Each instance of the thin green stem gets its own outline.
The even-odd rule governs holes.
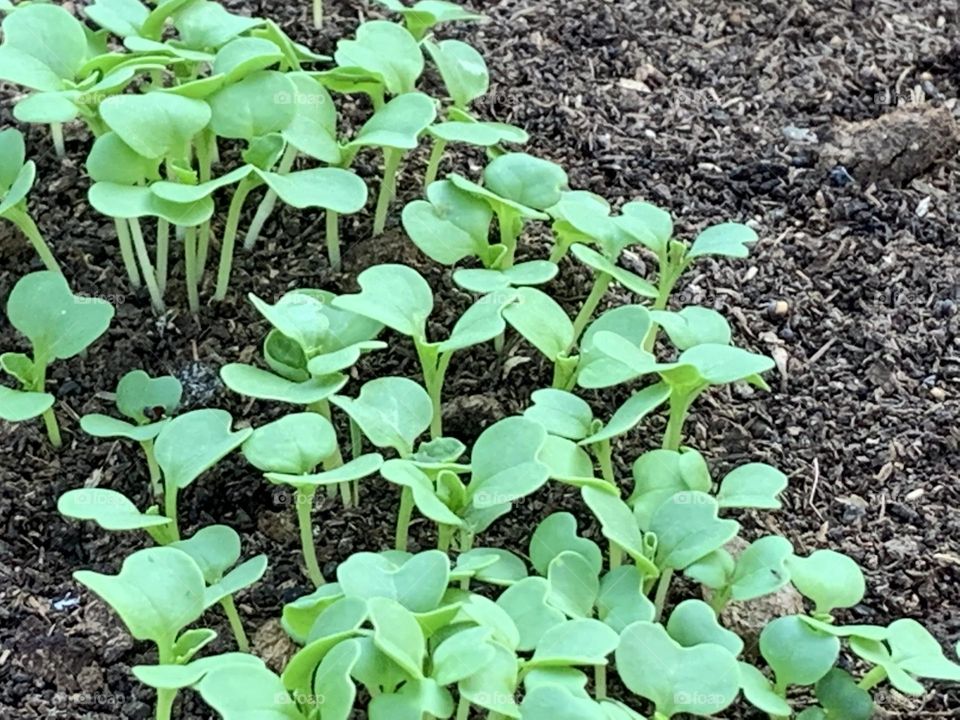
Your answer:
[[[654,622],[659,622],[662,616],[663,611],[668,595],[674,572],[673,568],[667,568],[662,572],[657,585],[654,603],[655,611]]]
[[[351,507],[351,494],[349,481],[345,481],[335,486],[328,486],[328,494],[335,495],[338,488],[344,508]],[[344,464],[342,454],[338,445],[336,446],[334,452],[327,458],[323,462],[323,466],[326,471],[330,471],[340,467]],[[331,407],[327,400],[322,400],[310,405],[308,409],[321,415],[332,424],[333,421]]]
[[[328,257],[331,268],[336,271],[340,271],[342,267],[341,252],[339,237],[339,214],[333,211],[328,209],[325,214],[325,240]]]
[[[62,439],[58,422],[53,407],[46,409],[42,415],[48,437],[53,447],[58,449],[62,447]]]
[[[612,276],[606,273],[600,272],[595,278],[592,289],[580,310],[574,322],[574,338],[571,344],[571,348],[578,342],[584,330],[588,324],[612,281]]]
[[[157,224],[156,261],[157,284],[161,295],[165,294],[168,276],[169,252],[169,245],[170,229],[169,222],[163,218],[159,218]]]
[[[53,123],[50,125],[51,135],[57,157],[61,158],[65,157],[65,143],[63,131],[63,125],[60,123]]]
[[[243,244],[244,249],[248,251],[252,250],[263,229],[266,222],[274,211],[278,198],[277,192],[268,188],[258,207],[245,236]],[[277,166],[276,173],[283,175],[289,174],[298,155],[298,150],[292,145],[288,144]]]
[[[424,188],[425,190],[436,180],[443,157],[447,146],[447,142],[439,138],[435,138],[429,158],[424,180]]]
[[[238,650],[244,653],[249,652],[249,641],[238,612],[236,608],[234,599],[232,595],[229,595],[220,601],[221,606],[227,618],[237,644]]]
[[[470,701],[465,696],[460,696],[458,703],[456,716],[456,720],[469,720],[471,705]]]
[[[5,216],[15,224],[27,238],[47,269],[54,272],[63,273],[50,248],[32,217],[24,210],[18,207],[12,207],[5,212]]]
[[[604,700],[607,696],[607,669],[606,665],[596,665],[594,668],[595,672],[594,693],[596,700]]]
[[[138,219],[132,218],[129,222],[134,247],[153,306],[158,313],[165,312],[165,307],[161,293],[157,284],[156,277],[144,240],[140,224]]]
[[[152,440],[145,440],[140,443],[147,460],[150,480],[154,498],[160,498],[163,494],[163,487],[161,471],[155,457],[154,449]]]
[[[318,562],[313,534],[312,521],[312,509],[314,493],[313,489],[305,490],[297,487],[294,500],[296,504],[296,510],[304,561],[309,578],[317,588],[326,583]]]
[[[172,716],[172,708],[178,692],[176,689],[157,689],[156,720],[171,720]],[[159,664],[163,665],[172,664],[176,661],[173,655],[172,642],[158,642],[158,646]]]
[[[885,680],[887,677],[887,672],[882,666],[875,666],[862,677],[858,684],[859,687],[865,690],[869,690]]]
[[[601,469],[601,473],[604,480],[612,485],[616,484],[614,468],[612,460],[612,448],[610,438],[597,443],[593,447],[594,451]]]
[[[611,541],[609,548],[609,564],[611,570],[618,568],[622,565],[623,555],[623,549],[617,544]]]
[[[233,261],[234,249],[242,211],[245,201],[253,187],[253,183],[244,178],[237,186],[234,192],[228,211],[227,219],[221,244],[221,250],[216,287],[214,301],[223,301],[228,291]]]
[[[412,489],[406,486],[402,489],[397,518],[395,545],[395,549],[399,551],[406,551],[408,546],[408,534],[414,506],[413,493]]]
[[[185,232],[183,241],[184,247],[184,258],[186,282],[189,309],[194,314],[199,313],[199,282],[197,262],[197,227],[188,227]]]
[[[139,270],[136,263],[136,259],[133,248],[128,221],[122,218],[115,218],[114,222],[123,263],[127,273],[132,288],[137,289],[141,288],[141,282]]]
[[[313,0],[313,21],[315,29],[322,29],[324,18],[323,0]]]
[[[438,540],[437,549],[443,552],[448,552],[450,548],[455,527],[442,523],[438,525]]]
[[[557,264],[563,259],[569,249],[571,242],[562,240],[558,238],[553,247],[547,260],[552,263]]]
[[[497,213],[500,242],[507,250],[497,264],[497,269],[504,270],[511,268],[514,264],[516,253],[518,239],[522,229],[522,220],[516,217],[507,211]]]
[[[385,228],[390,205],[396,194],[397,175],[404,155],[403,151],[395,148],[384,148],[384,167],[383,180],[380,187],[375,213],[373,235],[378,236],[382,234]]]
[[[196,150],[199,172],[199,179],[201,183],[210,181],[212,175],[212,161],[213,155],[216,150],[216,138],[212,132],[204,131],[198,137]],[[211,235],[211,220],[207,219],[200,227],[198,247],[196,253],[196,278],[198,287],[204,273]]]
[[[681,447],[683,428],[693,397],[689,395],[671,395],[669,403],[669,417],[662,444],[664,449],[677,450]]]
[[[178,488],[172,484],[164,486],[164,515],[172,522],[164,528],[169,529],[171,534],[172,542],[180,539],[177,504],[178,496]]]

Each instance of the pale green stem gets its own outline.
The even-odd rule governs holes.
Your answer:
[[[683,427],[691,404],[694,398],[690,395],[678,397],[671,395],[669,417],[662,444],[664,449],[673,450],[679,450],[682,443],[682,439]]]
[[[170,231],[169,222],[163,218],[159,218],[157,224],[157,241],[156,246],[157,264],[156,262],[157,284],[161,295],[165,294],[168,276],[169,250],[169,239]]]
[[[322,29],[324,17],[323,4],[323,0],[313,0],[313,22],[316,29]]]
[[[596,700],[604,700],[607,696],[607,669],[606,665],[595,665],[595,680],[594,687]]]
[[[569,249],[571,243],[557,239],[552,249],[548,258],[548,261],[552,263],[557,264],[561,261]]]
[[[591,291],[580,310],[574,322],[574,337],[570,347],[571,348],[578,342],[584,330],[592,318],[594,313],[612,281],[612,276],[606,273],[600,272],[596,277]]]
[[[332,269],[336,271],[340,271],[342,267],[341,252],[339,237],[339,214],[333,211],[328,209],[325,214],[325,239],[329,262]]]
[[[439,138],[435,138],[433,144],[426,171],[424,181],[424,189],[428,188],[437,178],[440,164],[443,158],[445,150],[447,146],[447,142]]]
[[[32,217],[26,211],[14,206],[6,211],[5,216],[15,224],[28,239],[36,252],[47,269],[54,272],[63,273],[50,248]]]
[[[172,716],[172,708],[177,695],[177,689],[157,689],[156,720],[171,720]],[[172,643],[165,642],[162,644],[158,644],[160,665],[174,664],[175,660],[173,656]]]
[[[274,211],[278,198],[277,192],[268,188],[252,220],[245,237],[243,246],[246,251],[252,250],[263,229],[266,222]],[[278,174],[285,175],[289,173],[298,155],[298,150],[293,146],[288,144],[276,170]]]
[[[500,243],[506,248],[506,252],[501,260],[500,260],[496,269],[505,270],[511,268],[514,264],[516,254],[517,244],[519,236],[522,231],[522,221],[505,211],[497,214],[500,240]]]
[[[127,220],[122,218],[115,218],[114,221],[122,259],[125,268],[131,285],[133,289],[139,289],[141,286],[141,282],[139,270],[137,266],[130,233],[129,224]]]
[[[197,262],[197,227],[188,227],[184,235],[184,258],[188,303],[190,311],[194,314],[199,313],[199,282]]]
[[[60,123],[54,123],[50,125],[51,135],[57,157],[63,158],[66,154],[65,149],[65,144],[63,130],[63,125]]]
[[[349,481],[345,481],[335,486],[331,485],[327,486],[328,490],[328,495],[332,496],[336,494],[337,489],[339,489],[344,508],[349,508],[351,505],[351,493]],[[323,462],[323,466],[326,471],[330,471],[340,467],[344,464],[342,454],[338,446],[335,446],[334,452],[327,458]],[[333,420],[330,405],[327,400],[322,400],[310,405],[308,409],[321,415],[332,425]]]
[[[658,295],[654,302],[653,309],[658,310],[666,310],[669,300],[678,279],[684,268],[674,269],[665,256],[660,255],[659,264]],[[658,335],[659,325],[653,322],[644,341],[644,350],[652,352]]]
[[[232,267],[234,250],[242,209],[246,199],[254,186],[244,178],[236,187],[229,207],[227,219],[221,244],[221,249],[216,288],[214,296],[214,301],[223,301],[228,291]]]
[[[243,653],[249,652],[249,641],[238,612],[232,595],[229,595],[220,601],[221,606],[228,620],[235,639],[237,644],[238,650]]]
[[[160,498],[163,494],[163,488],[161,472],[156,460],[152,440],[145,440],[140,443],[147,460],[150,480],[154,498]]]
[[[887,677],[887,672],[882,666],[875,666],[863,676],[857,685],[864,690],[869,690],[885,680]]]
[[[621,566],[623,557],[623,551],[621,547],[615,543],[611,541],[609,548],[609,559],[610,569],[612,570]]]
[[[662,572],[657,585],[654,603],[655,611],[654,622],[659,622],[667,599],[674,572],[673,568],[666,568]]]
[[[314,489],[307,491],[297,487],[295,497],[296,509],[303,556],[309,579],[319,588],[326,583],[318,562],[313,534],[311,512],[313,503]]]
[[[166,309],[156,280],[156,276],[145,244],[138,218],[132,218],[129,222],[134,247],[152,303],[156,311],[162,313]]]
[[[611,440],[607,439],[597,443],[593,447],[594,451],[601,469],[601,473],[604,480],[611,484],[616,484],[614,468],[612,460]]]
[[[406,551],[408,546],[408,534],[414,506],[413,493],[412,488],[404,486],[402,489],[397,518],[395,549],[399,551]]]
[[[53,407],[46,409],[42,415],[49,440],[54,448],[62,448],[62,439],[57,419]]]
[[[382,234],[385,228],[390,205],[396,194],[397,175],[404,155],[403,151],[395,148],[384,148],[384,169],[383,178],[380,188],[375,213],[373,235],[378,236]]]
[[[465,696],[460,696],[457,708],[456,720],[469,720],[471,705],[470,701]]]
[[[203,132],[198,136],[197,147],[197,155],[199,170],[199,179],[201,183],[209,181],[212,176],[212,157],[217,148],[215,136],[208,132]],[[205,271],[211,233],[211,220],[207,219],[200,227],[199,236],[199,241],[196,253],[196,263],[197,269],[196,276],[198,286]]]
[[[164,515],[172,522],[164,528],[169,529],[172,538],[171,542],[180,540],[178,520],[177,516],[178,514],[177,506],[178,492],[176,485],[170,484],[164,487]]]

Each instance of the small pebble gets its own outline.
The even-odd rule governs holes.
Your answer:
[[[931,396],[937,401],[942,402],[946,397],[946,391],[939,387],[933,387],[930,391]]]
[[[789,303],[784,300],[777,300],[775,301],[770,301],[768,308],[768,313],[773,316],[780,317],[784,317],[789,313],[790,309]]]

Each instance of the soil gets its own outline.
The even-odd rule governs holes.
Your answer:
[[[843,620],[878,623],[906,616],[922,620],[948,649],[960,638],[960,402],[958,163],[952,156],[905,182],[859,178],[849,169],[818,164],[818,132],[834,123],[877,119],[903,96],[955,112],[960,59],[955,0],[748,1],[472,0],[491,22],[441,31],[475,43],[490,64],[493,83],[480,114],[526,127],[531,135],[530,151],[564,164],[574,187],[592,190],[616,203],[642,197],[670,209],[685,237],[712,221],[748,220],[762,237],[748,261],[702,262],[681,289],[676,303],[713,306],[731,318],[737,343],[777,358],[770,394],[735,388],[710,394],[698,404],[685,441],[705,452],[717,476],[737,463],[766,460],[787,472],[791,481],[782,512],[743,515],[748,536],[781,532],[803,553],[826,546],[851,554],[867,572],[869,593]],[[27,145],[40,170],[30,205],[77,292],[109,299],[118,307],[115,322],[88,355],[53,366],[50,388],[57,394],[66,447],[54,453],[36,423],[0,427],[0,712],[3,718],[150,718],[153,693],[132,680],[130,666],[151,661],[150,648],[132,641],[111,613],[70,578],[79,567],[111,572],[144,540],[61,519],[54,506],[60,493],[82,485],[112,487],[146,503],[146,470],[137,451],[125,443],[97,442],[79,432],[78,416],[109,408],[103,396],[128,369],[175,374],[187,385],[186,408],[225,407],[245,426],[275,418],[284,408],[242,399],[219,385],[219,366],[256,356],[266,326],[245,299],[248,291],[272,299],[295,286],[350,290],[357,271],[380,261],[407,262],[424,272],[440,297],[432,331],[442,333],[470,299],[453,288],[448,274],[419,255],[394,224],[384,238],[368,241],[372,211],[344,222],[346,273],[331,273],[321,251],[322,215],[283,209],[273,217],[254,253],[238,252],[230,298],[193,318],[184,311],[182,268],[174,267],[167,315],[155,318],[146,296],[127,287],[111,228],[87,206],[83,161],[89,140],[78,127],[67,128],[67,159],[56,158],[43,128],[31,127]],[[264,580],[238,599],[250,634],[278,616],[281,605],[306,591],[289,502],[235,455],[190,487],[180,500],[185,531],[222,521],[242,533],[246,556],[266,551],[272,564]],[[549,368],[529,347],[511,340],[502,360],[483,347],[458,358],[446,387],[448,430],[468,443],[497,418],[522,410],[532,390],[549,383]],[[317,508],[318,545],[328,573],[352,551],[384,549],[390,542],[397,495],[377,482],[365,484],[362,510],[345,512],[332,502]],[[376,9],[352,0],[327,0],[328,25],[318,34],[309,27],[307,1],[228,2],[235,11],[276,18],[293,37],[324,53]],[[551,510],[579,508],[576,494],[551,487],[520,505],[484,538],[489,545],[524,549],[534,523]],[[920,699],[881,690],[877,701],[889,717],[960,717],[960,690],[933,684]],[[40,267],[24,240],[3,230],[0,298],[21,275]],[[384,373],[418,375],[413,351],[402,340],[395,351],[373,355],[359,367],[358,381]],[[588,274],[568,260],[549,290],[573,311],[588,291]],[[619,445],[620,470],[657,439],[655,422]],[[417,155],[401,177],[401,203],[418,196],[424,157]],[[181,718],[212,717],[199,700],[184,692],[178,705]],[[609,416],[623,394],[588,395],[599,418]],[[466,152],[444,166],[476,175],[483,157]],[[27,349],[3,320],[0,349]],[[230,648],[227,625],[212,611],[207,621],[221,632],[218,648]],[[434,541],[425,523],[413,528],[414,550]],[[527,239],[526,256],[543,256],[545,237]],[[364,153],[360,172],[373,179],[379,158]],[[752,718],[747,711],[729,711],[726,718]],[[10,121],[8,91],[2,117]]]

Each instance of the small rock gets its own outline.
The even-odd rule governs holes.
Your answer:
[[[944,401],[946,397],[946,391],[939,387],[933,387],[930,391],[931,396],[937,401],[940,402]]]
[[[922,218],[926,216],[929,212],[931,203],[931,198],[928,196],[922,199],[918,204],[915,210],[915,213],[918,218]]]
[[[851,495],[837,498],[837,500],[843,507],[842,521],[845,523],[853,523],[859,520],[866,515],[869,506],[866,500],[858,495]]]
[[[784,317],[789,313],[790,309],[789,303],[784,300],[777,300],[775,301],[771,301],[768,306],[768,312],[771,316],[778,317]]]
[[[925,490],[922,488],[917,488],[911,491],[905,496],[905,500],[909,501],[913,501],[918,499],[925,494]]]
[[[793,143],[804,144],[817,144],[819,140],[816,134],[808,128],[800,128],[790,125],[781,129],[784,138]]]

